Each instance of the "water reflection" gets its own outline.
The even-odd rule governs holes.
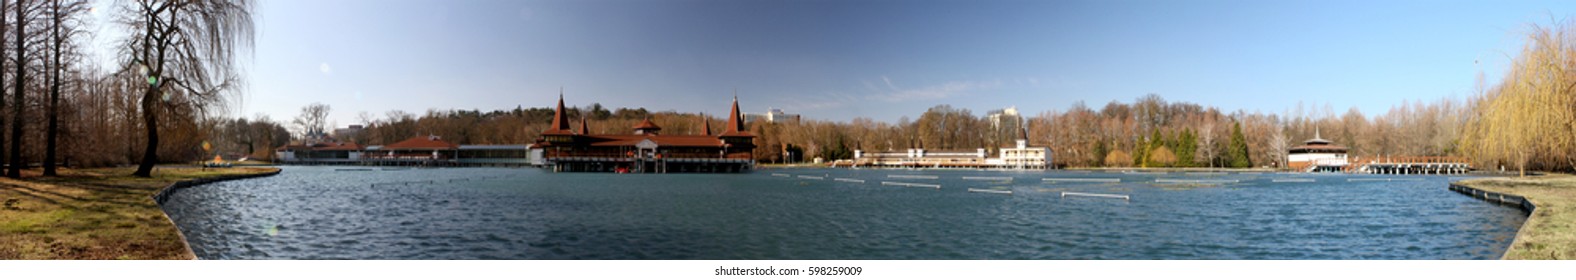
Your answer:
[[[1232,174],[1207,176],[1220,184],[1158,183],[1201,178],[1193,175],[1036,172],[807,169],[764,170],[751,174],[669,174],[665,175],[551,174],[535,169],[420,169],[342,172],[330,167],[288,167],[282,175],[183,189],[166,206],[202,259],[1013,259],[1493,259],[1502,254],[1524,218],[1520,210],[1486,203],[1445,190],[1446,177],[1421,177],[1416,181],[1347,181],[1370,176],[1281,174]],[[1062,191],[1129,195],[1132,199],[1060,197]],[[1044,181],[1048,178],[1118,178],[1121,183]],[[882,181],[942,185],[941,189],[881,185]],[[1011,195],[966,192],[967,188],[1011,190]],[[962,177],[1004,177],[1012,179],[966,180]],[[1275,179],[1310,179],[1275,183]]]

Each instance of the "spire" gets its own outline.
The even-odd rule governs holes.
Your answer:
[[[723,131],[722,136],[750,136],[747,131],[744,121],[741,120],[741,115],[739,109],[737,95],[735,94],[730,111],[728,122],[724,132]]]
[[[1028,139],[1026,126],[1022,126],[1024,127],[1021,127],[1019,139],[1025,140]]]
[[[1320,132],[1318,127],[1316,127],[1316,134],[1315,139],[1322,139],[1321,135],[1320,137]]]
[[[709,122],[709,117],[707,117],[703,114],[701,114],[701,119],[702,117],[703,121],[702,135],[706,136],[710,136],[712,135],[710,131],[711,129]]]
[[[582,117],[581,119],[580,126],[580,134],[585,135],[589,135],[589,132],[587,124],[586,118]]]
[[[570,129],[569,121],[564,114],[565,112],[565,108],[561,89],[560,97],[557,103],[552,124],[552,126],[543,134],[570,134],[574,133]]]

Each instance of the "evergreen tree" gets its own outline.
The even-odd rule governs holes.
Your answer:
[[[1240,122],[1234,122],[1227,150],[1227,163],[1229,167],[1238,168],[1242,168],[1251,167],[1251,162],[1249,158],[1250,153],[1244,136],[1242,132]]]
[[[1177,159],[1175,166],[1182,167],[1191,167],[1196,166],[1193,161],[1197,147],[1197,137],[1191,129],[1186,129],[1181,132],[1171,148],[1175,152]]]
[[[1096,141],[1095,146],[1093,150],[1093,162],[1090,163],[1091,166],[1099,167],[1104,166],[1104,160],[1109,152],[1110,152],[1107,147],[1104,141]]]

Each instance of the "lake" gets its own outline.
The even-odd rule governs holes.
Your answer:
[[[764,169],[744,174],[651,174],[551,173],[540,169],[489,168],[394,169],[355,167],[285,167],[280,175],[186,188],[172,195],[164,207],[201,259],[1495,259],[1504,253],[1526,216],[1521,210],[1473,199],[1447,190],[1448,181],[1460,177],[1253,173],[1206,174],[1192,173],[1141,174],[1055,171]],[[1061,195],[1065,192],[1127,195],[1130,199]],[[1048,181],[1044,178],[1096,178],[1121,182]],[[1009,191],[1013,194],[969,192],[969,188]]]

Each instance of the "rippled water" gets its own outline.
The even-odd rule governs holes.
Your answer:
[[[349,167],[288,167],[278,176],[220,183],[181,190],[164,207],[187,236],[196,254],[203,259],[1491,259],[1501,256],[1525,218],[1520,210],[1480,201],[1448,191],[1446,176],[1307,175],[1303,174],[1144,174],[920,170],[770,169],[748,174],[619,174],[551,173],[536,169],[473,168],[335,171]],[[1122,183],[1057,183],[1041,181],[1045,177],[1120,178]],[[1060,196],[1063,191],[1130,195],[1131,200]],[[1153,183],[1157,180],[1238,180],[1215,186]],[[881,185],[881,181],[942,185],[940,189]],[[1011,195],[966,192],[967,188],[1011,190]],[[433,181],[389,186],[375,183]],[[1315,182],[1272,182],[1276,180],[1311,179]],[[833,178],[863,179],[864,183],[837,181]],[[1417,181],[1371,181],[1388,178]]]

